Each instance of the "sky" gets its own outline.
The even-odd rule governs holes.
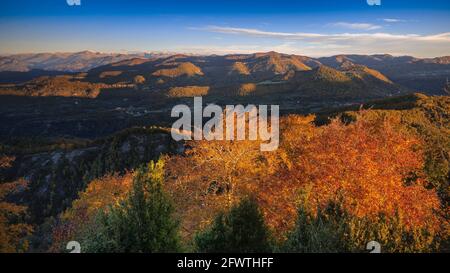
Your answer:
[[[342,54],[377,54],[410,55],[418,57],[433,57],[450,55],[450,0],[379,0],[382,5],[369,5],[367,0],[186,0],[80,0],[81,5],[69,5],[73,0],[1,0],[0,5],[0,54],[51,52],[73,52],[86,50],[123,53],[156,51],[201,54],[249,53],[271,51],[315,57]]]

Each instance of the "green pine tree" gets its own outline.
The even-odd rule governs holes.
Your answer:
[[[111,208],[109,212],[99,214],[96,226],[92,227],[83,243],[86,252],[122,252],[145,253],[176,252],[180,251],[180,242],[178,230],[178,223],[173,217],[173,205],[163,190],[164,172],[164,162],[160,160],[157,163],[151,162],[146,167],[142,167],[137,170],[133,183],[133,188],[127,200],[117,207]]]
[[[262,253],[271,251],[270,237],[268,229],[265,224],[261,213],[256,203],[253,199],[247,198],[241,201],[238,205],[232,208],[227,214],[223,213],[219,214],[210,228],[204,232],[196,236],[195,241],[198,252],[215,253],[228,253],[232,252],[243,253]]]

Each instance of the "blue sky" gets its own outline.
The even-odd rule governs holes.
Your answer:
[[[0,54],[35,52],[60,52],[89,50],[106,52],[163,51],[205,54],[248,53],[274,50],[280,52],[316,56],[353,53],[364,54],[389,53],[395,55],[411,55],[422,57],[450,55],[450,1],[396,0],[381,0],[381,6],[369,6],[366,0],[316,0],[312,1],[298,0],[164,0],[149,1],[103,0],[81,0],[81,6],[69,6],[65,0],[7,0],[1,2],[0,17]]]

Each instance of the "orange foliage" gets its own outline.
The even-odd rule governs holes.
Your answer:
[[[282,160],[278,153],[260,152],[261,140],[253,141],[248,140],[230,141],[205,141],[190,141],[187,150],[184,156],[176,156],[166,160],[167,189],[177,204],[177,214],[181,218],[182,234],[188,240],[193,234],[209,225],[219,211],[229,208],[243,197],[259,193],[263,183],[277,171],[277,167]]]
[[[11,167],[12,160],[13,161],[14,161],[14,157],[7,156],[3,155],[1,155],[0,158],[0,168],[7,168]]]
[[[345,209],[354,216],[375,218],[383,214],[390,216],[399,215],[406,227],[438,229],[440,222],[434,211],[440,211],[440,202],[434,190],[427,190],[422,172],[423,166],[422,144],[418,139],[395,129],[398,125],[389,120],[364,121],[362,116],[357,122],[347,125],[335,120],[328,126],[316,127],[311,123],[315,117],[289,116],[281,121],[281,147],[275,152],[259,152],[259,141],[201,141],[193,143],[185,156],[174,157],[167,161],[167,189],[174,197],[182,224],[184,236],[188,238],[211,222],[216,213],[242,197],[251,194],[256,197],[267,223],[279,238],[294,225],[297,214],[297,206],[301,192],[307,192],[314,210],[332,201],[341,200]]]
[[[28,182],[22,179],[15,182],[7,183],[0,183],[0,253],[8,252],[8,253],[27,250],[28,244],[24,238],[32,233],[33,228],[29,225],[19,220],[26,214],[27,207],[6,201],[7,196],[19,190],[26,189]],[[14,157],[0,156],[0,168],[9,168]]]
[[[300,190],[307,191],[309,200],[316,208],[326,206],[329,201],[342,201],[345,209],[354,216],[375,218],[382,214],[393,217],[397,212],[407,228],[427,228],[438,229],[439,222],[434,212],[439,209],[440,203],[435,191],[425,189],[426,183],[422,178],[423,160],[420,141],[414,137],[398,132],[390,120],[365,121],[362,116],[357,122],[347,125],[335,120],[329,125],[315,129],[313,134],[291,129],[284,131],[282,145],[289,159],[283,171],[265,184],[262,194],[269,220],[270,226],[284,229],[292,225],[296,215],[295,200],[298,196]],[[290,201],[284,203],[282,199]]]
[[[167,189],[173,196],[178,208],[178,215],[183,219],[182,226],[183,235],[190,236],[196,231],[208,225],[220,209],[230,207],[238,199],[243,186],[247,184],[247,178],[254,178],[257,174],[257,156],[259,152],[259,144],[251,141],[230,142],[226,141],[197,141],[191,143],[191,148],[187,150],[186,156],[176,156],[166,162],[167,184]]]
[[[128,172],[125,176],[111,175],[92,181],[88,186],[85,191],[81,192],[78,199],[73,201],[72,207],[65,211],[60,217],[61,223],[53,230],[53,244],[50,251],[59,251],[61,247],[69,241],[74,240],[74,237],[82,230],[83,226],[90,224],[96,214],[100,211],[105,210],[112,206],[116,205],[125,198],[131,188],[132,182],[132,174]]]

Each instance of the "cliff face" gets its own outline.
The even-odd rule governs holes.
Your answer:
[[[90,181],[110,173],[117,173],[122,174],[152,160],[157,160],[161,154],[171,154],[183,152],[184,148],[183,144],[174,142],[169,132],[162,129],[144,129],[129,129],[114,135],[106,139],[97,141],[87,144],[82,147],[66,150],[55,150],[34,154],[25,154],[17,158],[9,176],[22,177],[29,182],[29,189],[21,192],[15,196],[18,201],[28,205],[33,220],[38,221],[47,217],[56,215],[68,207],[77,196],[79,191],[83,190]]]

